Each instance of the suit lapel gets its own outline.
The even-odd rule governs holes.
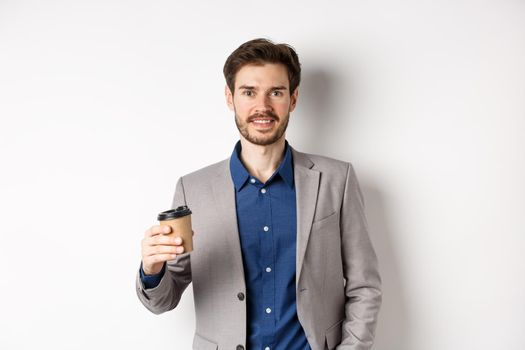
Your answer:
[[[238,229],[236,209],[235,191],[229,167],[229,158],[228,160],[223,161],[212,184],[214,203],[218,211],[224,226],[224,230],[223,231],[229,243],[230,251],[232,257],[238,270],[239,275],[244,283],[244,271],[243,267],[242,254]]]
[[[294,165],[294,178],[296,194],[297,228],[296,274],[296,287],[300,278],[301,272],[312,224],[316,206],[319,186],[320,172],[311,169],[314,165],[308,157],[303,153],[296,151],[292,148],[293,161]]]

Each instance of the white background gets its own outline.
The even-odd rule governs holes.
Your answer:
[[[298,107],[292,115],[287,138],[295,148],[353,162],[363,190],[372,239],[378,253],[384,288],[384,301],[377,330],[376,350],[525,349],[525,228],[525,2],[516,0],[468,1],[255,1],[0,1],[0,267],[0,349],[190,349],[195,322],[191,286],[177,309],[157,317],[147,311],[135,296],[134,277],[140,262],[140,241],[146,228],[155,223],[157,213],[170,207],[177,177],[229,156],[238,137],[232,114],[224,103],[222,67],[229,53],[248,39],[263,37],[295,46],[304,68]]]

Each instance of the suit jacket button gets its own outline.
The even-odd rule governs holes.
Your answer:
[[[245,297],[244,293],[241,292],[237,294],[238,299],[241,301],[243,301]],[[240,350],[238,345],[237,349]]]
[[[241,345],[237,345],[236,348],[236,350],[244,350],[244,346]]]

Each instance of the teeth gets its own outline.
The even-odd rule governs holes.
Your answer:
[[[254,120],[255,123],[269,123],[272,121],[270,120]]]

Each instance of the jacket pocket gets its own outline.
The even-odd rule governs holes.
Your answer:
[[[335,212],[319,220],[313,222],[312,225],[312,230],[318,230],[318,229],[326,227],[336,223],[338,224],[339,218],[339,212]]]
[[[193,346],[191,347],[195,350],[217,350],[218,346],[217,344],[210,341],[202,337],[196,333],[195,333],[193,341]]]
[[[326,344],[329,350],[335,349],[335,347],[341,343],[342,337],[342,324],[344,320],[345,319],[341,319],[335,324],[328,328],[326,331],[325,340],[326,338]]]

